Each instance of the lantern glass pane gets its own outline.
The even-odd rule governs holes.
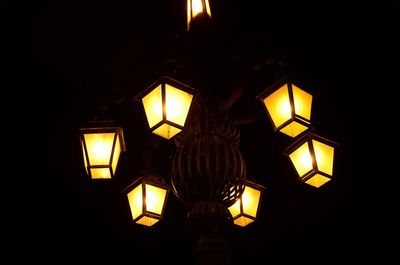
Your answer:
[[[254,220],[254,219],[249,218],[245,216],[240,216],[240,217],[234,220],[234,224],[238,225],[243,227],[255,221]]]
[[[181,132],[181,129],[175,127],[168,124],[164,124],[162,125],[153,131],[153,133],[158,135],[164,138],[169,139],[171,138],[180,132]]]
[[[333,147],[317,141],[313,139],[313,145],[317,164],[318,170],[325,173],[329,175],[332,175],[333,169],[334,149]]]
[[[81,141],[82,150],[83,154],[84,166],[87,174],[89,173],[88,170],[88,164],[85,150],[83,141]]]
[[[149,184],[145,184],[146,194],[146,211],[148,211],[156,214],[161,215],[162,213],[163,208],[166,195],[166,190],[162,188],[154,186]]]
[[[112,171],[114,175],[115,173],[118,161],[120,156],[121,150],[120,138],[118,134],[116,136],[116,141],[114,149],[113,159],[112,160]]]
[[[292,118],[291,108],[290,104],[288,88],[287,84],[286,84],[280,88],[264,99],[263,101],[271,118],[273,121],[275,127],[278,127]]]
[[[151,226],[158,222],[159,221],[158,219],[147,216],[144,216],[135,222],[138,224],[139,224],[147,226]]]
[[[318,188],[323,185],[329,181],[330,181],[330,178],[327,177],[320,174],[316,174],[311,178],[304,182],[317,188]]]
[[[91,168],[90,170],[92,179],[111,179],[111,175],[110,168],[108,167],[104,168]]]
[[[89,166],[102,165],[109,165],[113,144],[115,133],[91,133],[89,134],[84,134],[88,154],[89,162]]]
[[[207,15],[211,17],[211,12],[209,2],[208,0],[205,0],[206,9]]]
[[[193,0],[191,1],[192,3],[192,16],[193,18],[203,12],[203,5],[202,0]]]
[[[163,117],[162,98],[162,92],[161,85],[157,86],[157,87],[144,97],[143,96],[142,101],[147,119],[150,128],[151,128],[158,123],[162,121]]]
[[[289,136],[294,137],[295,137],[303,132],[309,128],[305,126],[304,125],[294,121],[289,124],[281,129],[280,128],[280,132],[284,133]]]
[[[189,30],[189,26],[191,21],[191,0],[187,0],[187,27]]]
[[[290,154],[289,156],[296,170],[300,177],[301,177],[308,172],[313,169],[312,160],[312,159],[309,148],[307,142],[306,142]]]
[[[143,197],[142,184],[140,184],[127,194],[129,204],[133,220],[140,216],[143,212]]]
[[[309,121],[311,118],[312,95],[292,84],[292,88],[294,101],[294,109],[296,114],[304,118]]]
[[[246,214],[251,216],[255,218],[257,214],[258,207],[261,193],[260,191],[255,189],[248,186],[246,186],[241,198],[243,205],[243,212]]]
[[[192,101],[193,95],[167,84],[166,85],[166,119],[181,126],[184,126],[189,109]]]
[[[239,198],[233,205],[228,208],[233,218],[237,217],[241,212],[240,213],[240,208],[241,198]]]

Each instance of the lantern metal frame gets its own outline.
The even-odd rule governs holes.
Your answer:
[[[317,174],[323,175],[331,180],[334,174],[330,175],[323,172],[318,169],[318,165],[316,160],[314,146],[311,140],[315,140],[319,142],[327,145],[333,147],[335,151],[339,145],[338,143],[323,137],[313,132],[308,132],[300,137],[283,151],[283,153],[290,161],[290,154],[296,150],[304,144],[307,143],[308,148],[311,156],[312,164],[312,168],[307,172],[301,176],[298,173],[293,163],[291,163],[297,174],[301,182],[306,182]],[[335,164],[335,156],[334,154],[332,163]]]
[[[309,131],[311,123],[311,119],[309,120],[301,116],[296,114],[294,98],[292,86],[293,85],[310,94],[312,94],[307,90],[302,88],[306,85],[296,80],[294,80],[290,75],[286,75],[268,87],[268,88],[255,97],[261,102],[265,109],[268,115],[270,121],[274,128],[274,131],[279,131],[285,127],[293,122],[296,122],[308,128],[297,136],[303,135]],[[284,85],[288,85],[288,92],[289,100],[291,111],[291,118],[279,126],[276,126],[275,123],[263,101]]]
[[[87,161],[86,170],[90,178],[92,178],[91,169],[100,168],[107,168],[110,170],[110,174],[111,178],[115,177],[115,173],[112,169],[112,163],[114,156],[114,152],[117,141],[117,137],[119,137],[120,146],[121,152],[125,152],[126,148],[123,131],[122,127],[118,127],[111,121],[90,121],[88,127],[83,128],[79,128],[81,145],[83,149],[84,157],[85,161]],[[86,141],[84,135],[87,134],[101,134],[104,133],[116,133],[113,140],[110,158],[108,165],[90,165],[89,156]]]
[[[149,86],[135,97],[136,101],[142,102],[140,101],[149,94],[156,88],[161,85],[162,107],[162,120],[156,124],[151,127],[149,125],[149,129],[153,132],[160,127],[165,124],[175,127],[182,131],[184,129],[184,125],[182,126],[167,119],[166,102],[166,84],[185,92],[192,94],[194,98],[199,93],[195,89],[190,86],[171,77],[166,75],[163,75],[156,81]],[[186,123],[192,109],[189,107],[185,122]],[[142,103],[143,112],[146,117],[146,112]],[[192,101],[193,103],[193,98]],[[147,121],[147,117],[146,118]]]

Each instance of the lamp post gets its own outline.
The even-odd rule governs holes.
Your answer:
[[[220,104],[223,100],[217,90],[218,86],[209,84],[217,81],[218,75],[214,70],[218,68],[214,64],[219,51],[212,51],[213,47],[207,32],[210,26],[211,10],[208,0],[187,0],[187,27],[190,32],[188,42],[193,41],[188,58],[188,67],[196,77],[188,76],[183,83],[177,76],[163,75],[135,98],[141,105],[146,119],[149,131],[167,141],[173,141],[175,148],[172,155],[170,179],[166,181],[152,174],[141,175],[122,191],[129,204],[131,216],[134,223],[150,227],[159,223],[163,217],[170,189],[182,203],[188,207],[187,222],[196,241],[195,256],[195,264],[220,265],[231,265],[231,254],[225,240],[225,232],[235,225],[242,227],[250,225],[258,219],[263,191],[268,188],[249,180],[247,176],[246,164],[240,149],[240,130],[227,104]],[[315,134],[307,133],[311,123],[311,108],[313,96],[295,81],[286,78],[279,81],[258,96],[256,102],[263,105],[272,123],[273,129],[294,138],[295,143],[288,148],[285,153],[293,164],[302,182],[318,188],[328,182],[333,177],[333,158],[334,148],[331,142]],[[98,167],[109,169],[110,177],[115,175],[116,162],[123,145],[115,151],[116,142],[123,142],[122,134],[114,128],[97,130],[108,132],[114,144],[107,149],[107,163],[99,165],[90,160],[89,146],[91,137],[82,136],[84,151],[84,162],[88,172]],[[87,128],[81,134],[87,133]]]
[[[239,149],[240,132],[233,124],[230,116],[205,100],[201,97],[197,97],[194,102],[189,121],[183,132],[175,137],[176,149],[173,156],[172,164],[171,181],[174,194],[190,209],[188,215],[188,224],[194,235],[197,245],[195,253],[199,264],[216,264],[215,255],[224,260],[224,264],[228,264],[229,256],[224,240],[224,232],[232,223],[232,217],[227,207],[231,205],[239,198],[243,191],[246,178],[246,170],[245,163]]]

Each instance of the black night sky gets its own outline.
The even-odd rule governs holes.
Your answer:
[[[141,107],[133,98],[155,80],[162,70],[161,64],[171,50],[165,48],[174,35],[185,34],[185,0],[142,1],[112,0],[50,0],[46,1],[2,0],[0,4],[1,52],[1,103],[3,142],[1,194],[2,244],[0,259],[2,264],[58,264],[63,263],[118,264],[143,262],[147,264],[173,263],[192,264],[193,241],[185,226],[186,208],[171,194],[168,201],[164,220],[151,228],[131,224],[127,202],[120,192],[139,173],[143,150],[151,150],[153,164],[169,183],[168,176],[174,142],[161,140],[149,132]],[[259,220],[243,229],[233,228],[228,238],[235,264],[250,264],[261,260],[262,264],[336,264],[340,263],[367,264],[395,264],[398,259],[399,214],[398,175],[397,169],[400,131],[397,91],[400,3],[394,0],[368,4],[363,1],[244,1],[210,0],[224,43],[217,43],[226,53],[245,57],[248,62],[282,56],[291,68],[315,92],[311,122],[319,134],[338,143],[334,171],[335,179],[318,190],[296,183],[295,173],[281,152],[293,141],[284,135],[274,132],[265,113],[253,123],[242,126],[240,148],[246,162],[249,177],[267,187],[262,200]],[[115,181],[94,183],[85,175],[77,130],[94,116],[99,102],[108,102],[110,114],[124,129],[127,151],[122,156]],[[237,114],[241,114],[241,107],[248,106],[260,88],[257,84],[247,91],[232,109]],[[226,89],[221,88],[222,93],[229,92],[238,77],[226,67],[220,71]]]

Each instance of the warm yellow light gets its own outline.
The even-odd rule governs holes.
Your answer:
[[[147,216],[143,216],[143,217],[139,219],[139,220],[135,222],[138,224],[139,224],[147,226],[151,226],[153,225],[159,221],[158,219]]]
[[[84,166],[87,174],[89,174],[88,169],[88,163],[86,153],[84,141],[81,141],[82,154],[84,162]]]
[[[281,80],[277,85],[272,87],[272,93],[264,92],[259,96],[265,106],[274,127],[274,129],[292,137],[295,137],[308,129],[311,117],[311,113],[312,95],[301,89],[297,86],[286,80],[283,86]]]
[[[261,189],[256,189],[246,185],[244,190],[241,196],[233,205],[228,208],[233,218],[234,224],[241,226],[245,226],[255,221],[257,215],[260,202],[261,193]]]
[[[153,133],[162,137],[166,139],[169,139],[173,137],[180,132],[181,132],[181,129],[179,129],[171,125],[167,124],[164,124],[162,125],[153,131]]]
[[[312,95],[292,84],[293,97],[294,101],[294,106],[295,114],[309,121],[311,118],[312,99]]]
[[[168,194],[169,188],[163,184],[155,182],[150,179],[141,177],[135,181],[132,185],[127,188],[129,190],[131,186],[134,188],[126,193],[128,200],[133,221],[138,224],[147,226],[151,226],[158,222],[162,217],[165,202]]]
[[[301,181],[318,188],[331,180],[333,173],[334,151],[337,144],[313,133],[308,133],[299,139],[287,149],[286,153],[289,157],[299,176]]]
[[[159,220],[150,216],[146,216],[146,205],[148,209],[150,204],[151,205],[157,204],[157,200],[151,191],[149,196],[146,192],[146,203],[143,202],[143,186],[144,185],[140,184],[127,194],[130,207],[131,213],[133,220],[136,220],[136,223],[147,226],[151,226],[158,222]],[[145,190],[148,191],[148,186]],[[150,207],[154,207],[154,206],[150,206]],[[163,205],[160,206],[163,207]]]
[[[287,84],[286,84],[280,88],[267,97],[263,100],[269,114],[270,115],[275,127],[278,127],[282,125],[286,122],[290,120],[292,116],[291,113],[291,108],[290,104],[288,88]]]
[[[84,134],[89,161],[90,165],[104,165],[110,163],[111,152],[115,135],[115,133],[94,133],[90,134]]]
[[[191,21],[197,16],[203,14],[207,14],[210,18],[211,16],[211,11],[210,7],[209,2],[208,0],[187,0],[187,28],[189,29]]]
[[[295,137],[301,133],[308,129],[308,127],[295,121],[292,121],[291,123],[285,126],[279,130],[281,132],[289,136],[294,137]]]
[[[165,189],[146,184],[146,210],[156,214],[161,215],[163,208],[166,195],[166,191]]]
[[[241,212],[241,198],[239,198],[233,205],[228,208],[233,218],[236,218]]]
[[[315,175],[306,181],[304,182],[306,183],[317,188],[321,187],[323,185],[329,181],[331,180],[331,179],[327,177],[320,174],[317,174]]]
[[[90,133],[84,131],[82,145],[83,151],[84,163],[87,173],[90,173],[92,179],[110,179],[115,172],[122,149],[121,148],[121,143],[120,136],[115,132],[100,132],[96,133],[90,132]]]
[[[93,179],[110,179],[111,177],[110,169],[108,168],[91,168],[90,170],[92,178]]]
[[[149,94],[142,98],[142,101],[147,119],[150,128],[151,128],[163,120],[162,95],[162,90],[161,85],[159,85],[152,91]]]
[[[193,97],[193,95],[181,90],[167,84],[166,85],[166,119],[172,122],[181,126],[184,126],[186,119]]]
[[[192,3],[192,17],[194,17],[203,12],[203,5],[202,0],[193,0],[191,1]]]
[[[307,142],[306,142],[290,154],[289,156],[296,170],[300,177],[301,177],[313,169],[312,159],[310,151]]]
[[[192,11],[191,6],[191,0],[187,0],[187,29],[189,29],[191,21],[191,9]]]
[[[122,150],[121,151],[121,147],[119,135],[116,139],[114,150],[114,152],[111,165],[113,173],[114,172],[116,171],[116,170],[120,155]]]
[[[139,217],[139,216],[143,214],[143,187],[141,183],[140,185],[139,185],[127,194],[131,212],[132,218],[135,219]]]
[[[254,219],[249,218],[245,216],[241,216],[236,219],[234,219],[234,224],[238,225],[243,227],[246,226],[251,223],[255,221]]]
[[[207,14],[211,17],[211,11],[210,7],[209,2],[208,0],[205,0],[206,10]]]
[[[315,140],[312,141],[313,144],[318,170],[325,173],[332,176],[333,168],[334,152],[334,148],[331,146],[322,143]]]
[[[193,94],[186,91],[192,91],[192,89],[185,85],[179,82],[163,76],[155,85],[151,86],[149,93],[144,92],[145,96],[139,98],[143,105],[149,126],[153,133],[158,135],[164,138],[169,139],[173,137],[180,132],[181,132],[185,124],[193,98]]]
[[[253,217],[256,217],[260,197],[261,193],[260,191],[255,189],[248,186],[246,186],[244,191],[242,195],[243,211],[245,213]]]

